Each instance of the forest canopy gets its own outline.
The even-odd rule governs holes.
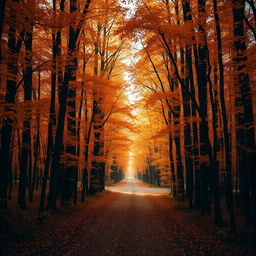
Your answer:
[[[0,8],[0,209],[6,208],[14,190],[17,189],[17,203],[23,209],[33,201],[35,191],[40,192],[39,211],[53,210],[69,201],[85,200],[86,195],[104,191],[106,185],[117,183],[126,176],[134,176],[153,185],[170,187],[172,196],[188,202],[189,207],[198,209],[203,214],[214,213],[215,224],[223,224],[223,211],[228,213],[231,233],[236,234],[236,208],[244,215],[248,225],[256,229],[255,119],[256,99],[255,83],[256,51],[256,6],[254,0],[145,0],[137,1],[99,0],[1,0]],[[226,200],[226,208],[222,203]]]

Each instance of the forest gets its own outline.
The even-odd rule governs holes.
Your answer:
[[[105,186],[110,186],[130,176],[135,176],[140,180],[153,186],[170,188],[171,197],[184,202],[188,208],[197,209],[201,216],[211,215],[214,223],[220,226],[225,223],[223,216],[227,214],[230,234],[237,235],[237,217],[242,216],[249,229],[256,235],[256,152],[255,147],[256,89],[256,4],[254,0],[142,0],[136,1],[98,0],[0,0],[0,206],[0,211],[8,211],[10,201],[15,200],[15,205],[26,210],[32,202],[36,203],[38,212],[54,211],[67,203],[85,202],[87,197],[105,191]]]

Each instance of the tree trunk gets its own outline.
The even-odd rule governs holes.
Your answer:
[[[234,214],[233,199],[232,177],[231,160],[230,151],[231,151],[229,134],[228,127],[228,122],[227,117],[225,100],[224,85],[224,68],[222,54],[223,56],[222,50],[222,46],[221,31],[219,17],[218,12],[217,1],[213,0],[214,12],[215,24],[217,41],[218,53],[219,76],[220,91],[220,95],[221,111],[223,123],[224,139],[225,152],[226,172],[227,179],[229,179],[228,183],[228,187],[226,188],[228,191],[230,200],[228,209],[229,213],[230,224],[231,232],[236,232],[236,226]]]
[[[76,86],[74,83],[76,82],[76,72],[78,65],[78,61],[76,56],[77,54],[75,49],[74,56],[72,60],[73,66],[73,70],[70,77],[70,82],[74,84],[69,85],[67,105],[68,109],[67,114],[67,131],[69,142],[66,146],[66,153],[69,155],[66,158],[68,166],[65,168],[64,195],[64,199],[69,201],[72,197],[75,204],[76,202],[77,187],[78,169],[78,162],[76,158],[77,156],[76,143],[77,139],[76,120]],[[77,0],[70,0],[70,13],[73,13],[77,11]],[[71,24],[69,31],[69,38],[74,38],[75,30]]]
[[[192,148],[191,127],[190,119],[191,113],[191,105],[189,96],[186,92],[183,87],[181,88],[182,94],[183,105],[184,121],[183,119],[184,125],[184,151],[185,155],[186,175],[186,191],[187,197],[189,201],[189,207],[192,208],[193,204],[193,162],[192,158],[193,154]],[[187,59],[191,58],[191,51],[192,50],[187,47],[186,48],[186,66],[185,83],[188,88],[189,88],[190,78],[189,60]]]
[[[61,34],[59,30],[56,34],[55,28],[54,30],[53,28],[52,35],[52,62],[51,83],[51,95],[49,115],[48,130],[47,148],[43,176],[41,192],[40,200],[39,211],[43,211],[45,207],[45,203],[46,193],[47,183],[49,176],[49,171],[52,153],[53,145],[53,128],[55,124],[56,126],[56,118],[55,101],[56,93],[57,71],[57,57],[60,46],[61,38]],[[53,2],[53,6],[54,16],[56,19],[56,1],[54,0]]]
[[[61,90],[60,105],[58,117],[58,122],[55,139],[55,147],[53,155],[53,160],[51,166],[51,170],[50,187],[48,199],[48,209],[56,209],[57,184],[56,179],[57,177],[60,160],[61,151],[63,143],[63,139],[64,125],[66,113],[67,100],[69,85],[70,81],[72,81],[73,73],[76,72],[75,66],[76,64],[75,60],[76,58],[76,47],[81,29],[91,1],[87,0],[84,7],[83,11],[82,16],[79,21],[77,27],[73,36],[69,33],[69,38],[67,59],[67,63],[65,67],[63,84]]]
[[[0,3],[0,67],[1,69],[2,61],[2,36],[4,24],[5,8],[6,1],[4,0],[2,0]],[[0,71],[0,89],[1,87],[2,75],[2,71]]]
[[[190,126],[191,132],[191,151],[192,149],[191,156],[193,156],[191,170],[189,176],[189,182],[192,186],[188,188],[192,194],[189,195],[190,207],[193,200],[193,194],[194,192],[194,203],[197,208],[201,207],[200,206],[200,182],[198,169],[198,165],[196,160],[199,156],[198,145],[198,129],[197,122],[193,120],[196,116],[196,110],[195,106],[190,99],[191,113],[191,122]],[[195,98],[195,93],[194,78],[192,60],[192,50],[190,45],[186,45],[186,60],[187,80],[187,85],[193,98]],[[184,22],[189,24],[192,20],[192,16],[190,4],[190,0],[183,0],[182,3],[184,19]],[[195,63],[197,68],[197,49],[198,48],[194,47],[195,57]],[[182,86],[182,92],[184,96],[187,94]],[[193,33],[192,35],[191,40],[194,41],[195,39]],[[191,32],[194,33],[193,28],[191,28]]]
[[[24,103],[26,104],[27,112],[26,110],[23,123],[22,142],[21,160],[20,173],[20,177],[18,197],[18,203],[22,209],[26,207],[26,189],[29,184],[29,188],[31,184],[31,169],[32,167],[29,160],[30,156],[31,146],[31,111],[32,89],[33,85],[32,78],[32,55],[33,25],[29,19],[30,18],[26,18],[28,22],[27,26],[28,30],[25,34],[25,62],[24,85]],[[29,181],[28,178],[28,173],[29,175]]]
[[[1,140],[0,163],[1,161],[0,170],[0,209],[7,207],[8,179],[11,171],[10,160],[10,151],[12,131],[13,118],[12,118],[15,113],[15,109],[12,107],[15,102],[16,90],[16,81],[18,70],[18,57],[22,42],[21,37],[16,43],[16,9],[15,7],[18,1],[14,0],[13,1],[14,8],[11,8],[10,13],[10,21],[8,35],[8,50],[9,54],[8,57],[7,70],[8,74],[6,88],[5,103],[9,104],[9,106],[6,106],[5,111],[9,113],[10,117],[5,120],[4,121],[1,128]]]
[[[210,145],[208,141],[209,137],[208,131],[207,112],[207,66],[206,61],[207,55],[207,51],[205,43],[201,41],[198,47],[198,92],[199,104],[201,113],[204,118],[200,123],[199,127],[200,131],[200,158],[201,158],[200,162],[199,169],[201,180],[201,210],[202,214],[210,213],[209,196],[209,164],[211,156],[208,154]],[[200,34],[203,34],[205,23],[205,0],[198,0],[198,8],[199,30]]]
[[[246,70],[246,63],[247,59],[246,52],[245,36],[243,20],[245,7],[245,0],[232,0],[233,23],[234,43],[235,54],[234,63],[234,86],[237,93],[235,100],[235,105],[237,110],[236,115],[236,121],[237,127],[236,129],[237,143],[238,165],[243,191],[241,191],[242,195],[245,195],[241,202],[244,209],[247,221],[248,224],[252,223],[255,231],[256,231],[256,173],[255,158],[256,160],[255,139],[255,135],[253,123],[254,123],[253,115],[252,98],[251,90],[249,82],[249,76]],[[227,187],[232,191],[231,177],[227,177]],[[233,194],[229,192],[229,208],[232,207]]]
[[[172,187],[171,185],[172,191],[172,195],[175,197],[177,195],[176,180],[175,169],[174,165],[173,152],[173,140],[170,129],[169,131],[168,138],[169,152],[170,168],[171,173],[171,177]]]
[[[37,126],[36,129],[36,133],[34,143],[34,157],[33,174],[33,178],[29,194],[30,196],[30,202],[34,201],[33,200],[33,195],[35,187],[37,188],[36,186],[37,182],[39,179],[38,165],[40,154],[40,111],[39,109],[36,115],[36,122]],[[40,95],[38,98],[38,102],[40,99]]]
[[[2,35],[4,23],[5,5],[6,1],[7,0],[1,0],[0,7],[0,41],[2,37]]]
[[[95,117],[95,119],[93,123],[93,142],[94,140],[93,149],[93,156],[94,158],[98,158],[102,155],[101,128],[102,115],[101,110],[99,105],[100,103],[100,99],[99,92],[95,83],[95,86],[93,90],[93,110]],[[99,186],[100,172],[100,163],[99,159],[93,159],[92,164],[91,174],[90,181],[90,188],[89,190],[91,194],[95,194],[99,189],[100,185]],[[94,76],[98,76],[99,72],[98,69],[99,53],[100,47],[99,43],[100,37],[101,26],[99,23],[97,32],[96,41],[94,42],[95,46],[94,63]]]

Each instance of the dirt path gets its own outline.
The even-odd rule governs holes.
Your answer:
[[[185,219],[179,211],[175,210],[169,202],[156,195],[155,188],[146,188],[145,194],[143,191],[143,186],[133,180],[128,180],[118,187],[118,191],[112,193],[108,193],[95,202],[78,215],[72,218],[66,223],[59,223],[56,227],[52,227],[51,242],[49,245],[43,246],[44,237],[49,235],[46,231],[38,235],[35,240],[39,241],[37,248],[31,255],[67,255],[78,256],[78,255],[91,256],[178,256],[186,255],[191,256],[203,255],[208,256],[214,255],[218,256],[225,255],[239,255],[243,256],[252,255],[256,255],[255,251],[246,250],[217,241],[214,237],[208,235]],[[26,255],[23,253],[16,251],[17,255]],[[151,190],[153,196],[149,195]]]

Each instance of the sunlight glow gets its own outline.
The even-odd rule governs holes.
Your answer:
[[[120,189],[121,190],[113,189],[107,189],[112,192],[126,194],[130,195],[143,196],[163,196],[164,194],[154,193],[149,193],[134,191],[127,191]],[[169,194],[167,193],[166,193],[167,196]]]
[[[129,155],[128,158],[129,156],[128,165],[126,176],[126,178],[132,179],[133,178],[134,178],[133,162],[133,152],[131,151],[129,151]]]
[[[106,187],[106,190],[113,192],[131,195],[142,196],[166,196],[170,195],[170,189],[166,188],[157,188],[145,186],[145,185],[136,179],[132,177],[128,177],[130,178],[126,178],[126,180],[122,186],[110,186]]]
[[[126,89],[125,93],[128,98],[129,104],[131,105],[135,104],[138,98],[133,85],[131,85]]]
[[[129,19],[135,14],[136,10],[136,2],[138,1],[134,0],[128,0],[130,1],[124,0],[120,0],[119,3],[123,8],[127,8],[128,11],[127,12],[125,16],[126,19]]]

